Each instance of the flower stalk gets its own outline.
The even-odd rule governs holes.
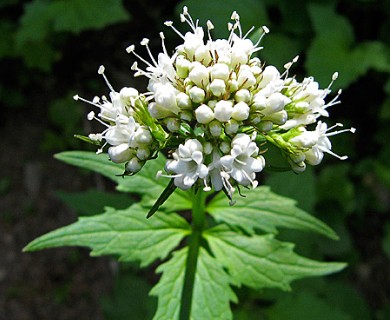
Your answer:
[[[188,320],[190,319],[194,288],[199,249],[200,248],[203,229],[205,225],[205,203],[206,195],[202,188],[192,188],[193,195],[192,200],[192,233],[189,242],[189,246],[187,258],[183,289],[181,297],[180,320]]]

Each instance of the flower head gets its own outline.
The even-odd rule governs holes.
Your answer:
[[[176,186],[184,190],[200,184],[206,189],[224,190],[231,200],[236,186],[257,187],[256,175],[266,167],[264,144],[271,143],[280,149],[294,172],[304,171],[307,164],[318,165],[326,152],[342,160],[346,158],[331,151],[330,136],[347,131],[354,132],[354,128],[338,131],[331,131],[334,127],[329,128],[319,118],[329,116],[328,108],[339,103],[340,92],[330,101],[326,102],[332,84],[339,74],[334,74],[328,87],[324,89],[311,77],[306,77],[301,82],[289,74],[292,67],[298,60],[298,56],[285,64],[283,73],[272,65],[266,66],[255,54],[263,48],[259,45],[263,36],[269,32],[267,27],[261,27],[261,36],[256,43],[248,37],[253,28],[244,35],[238,13],[234,11],[228,24],[229,36],[225,39],[213,39],[211,33],[215,26],[208,20],[205,29],[199,25],[199,20],[193,20],[185,6],[179,20],[189,26],[189,30],[183,34],[176,29],[170,20],[164,24],[173,30],[182,40],[171,55],[167,52],[164,33],[160,33],[162,51],[155,57],[149,48],[149,40],[145,38],[140,43],[147,53],[148,60],[138,54],[134,45],[128,46],[127,51],[139,60],[131,66],[135,76],[145,76],[150,80],[143,94],[132,88],[124,88],[117,93],[106,78],[103,66],[99,70],[110,89],[109,99],[104,97],[86,101],[99,109],[98,115],[90,113],[88,119],[96,119],[107,127],[103,132],[89,135],[89,139],[109,145],[108,154],[113,162],[126,162],[126,170],[130,173],[136,173],[146,161],[152,159],[158,152],[163,151],[170,156],[165,167],[166,174],[159,174],[173,179]],[[312,124],[316,124],[316,129],[312,131],[307,128]]]

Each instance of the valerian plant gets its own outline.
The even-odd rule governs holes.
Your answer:
[[[325,102],[337,73],[333,75],[330,85],[323,90],[311,76],[300,81],[289,73],[297,57],[286,64],[283,73],[273,66],[267,66],[253,54],[262,49],[259,43],[268,30],[265,26],[260,29],[260,36],[255,43],[249,36],[254,28],[243,34],[239,16],[236,12],[232,14],[228,38],[213,40],[211,33],[214,27],[211,21],[207,21],[206,33],[184,8],[180,19],[189,25],[190,31],[182,35],[169,20],[165,23],[184,41],[169,55],[161,32],[162,52],[155,58],[148,47],[148,38],[141,41],[148,54],[149,60],[136,53],[134,44],[128,47],[127,52],[133,54],[143,66],[134,63],[132,69],[136,75],[150,78],[144,93],[126,86],[118,92],[110,84],[101,65],[99,70],[110,90],[109,97],[95,97],[91,102],[76,95],[74,99],[84,101],[94,106],[98,112],[91,111],[88,115],[89,121],[95,119],[106,127],[102,132],[90,134],[82,139],[100,146],[97,153],[83,152],[66,152],[58,154],[57,158],[70,164],[96,171],[115,181],[120,191],[140,194],[141,201],[124,210],[109,208],[101,215],[80,218],[77,222],[44,235],[30,243],[25,250],[30,251],[59,246],[86,246],[92,248],[92,256],[115,255],[122,261],[138,261],[144,268],[159,259],[163,262],[156,270],[163,275],[149,294],[158,297],[158,307],[154,319],[232,319],[230,302],[238,302],[232,287],[244,285],[254,289],[273,288],[289,290],[291,281],[304,277],[323,275],[338,271],[344,267],[343,263],[319,262],[302,257],[293,252],[293,244],[280,241],[275,238],[279,227],[315,232],[336,240],[338,236],[325,224],[297,207],[293,200],[273,194],[267,186],[258,186],[257,176],[265,167],[272,168],[266,161],[267,147],[270,143],[279,149],[290,169],[297,173],[304,171],[307,165],[318,165],[326,152],[342,160],[347,158],[333,152],[329,137],[347,131],[354,132],[354,128],[335,131],[341,124],[329,127],[320,118],[329,116],[327,108],[339,103],[339,92],[330,102]],[[187,211],[193,213],[187,220],[180,214]],[[109,158],[103,153],[106,147]]]

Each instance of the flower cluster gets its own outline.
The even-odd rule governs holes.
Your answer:
[[[165,24],[181,37],[184,42],[176,48],[172,55],[168,54],[164,41],[164,34],[160,33],[163,51],[155,58],[150,51],[147,38],[141,41],[149,56],[149,62],[137,53],[133,44],[126,51],[132,54],[145,66],[140,67],[137,62],[131,66],[136,75],[150,78],[147,90],[142,94],[132,88],[124,88],[118,93],[112,88],[104,74],[104,68],[99,69],[110,89],[110,102],[105,98],[87,101],[101,110],[97,118],[93,113],[89,114],[89,119],[97,119],[107,127],[102,133],[89,135],[89,139],[110,145],[108,152],[110,159],[115,162],[124,162],[128,173],[136,173],[146,161],[154,157],[159,152],[163,152],[170,157],[164,169],[166,174],[159,172],[160,176],[173,178],[176,186],[185,190],[201,182],[205,190],[224,190],[231,199],[236,186],[257,187],[256,174],[264,169],[266,161],[263,155],[266,149],[263,145],[268,142],[278,147],[296,173],[305,170],[306,164],[315,165],[320,163],[325,153],[344,159],[331,151],[331,143],[328,137],[346,131],[354,132],[354,128],[336,131],[332,131],[337,125],[329,128],[317,118],[328,116],[327,108],[337,103],[340,92],[329,102],[325,101],[337,73],[333,75],[330,85],[325,89],[320,89],[318,84],[311,76],[300,82],[288,75],[292,65],[297,62],[298,56],[285,65],[285,70],[281,73],[273,66],[266,66],[253,54],[262,49],[259,42],[269,29],[263,26],[259,40],[255,43],[248,37],[253,28],[246,35],[242,32],[239,15],[234,12],[228,25],[230,33],[227,39],[212,40],[211,31],[214,27],[211,21],[207,21],[207,32],[193,21],[185,6],[180,19],[189,25],[190,31],[182,35],[169,20]],[[307,129],[310,124],[316,125],[314,130]]]

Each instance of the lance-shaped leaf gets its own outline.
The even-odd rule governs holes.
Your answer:
[[[207,210],[217,221],[242,228],[249,233],[254,233],[254,229],[258,228],[268,233],[277,233],[277,227],[281,227],[316,232],[333,239],[338,238],[334,231],[322,222],[304,211],[296,207],[296,201],[288,198],[277,195],[270,191],[269,187],[263,186],[245,192],[245,198],[240,198],[237,194],[236,205],[230,206],[226,197],[221,193],[212,200],[207,206]]]
[[[201,247],[199,251],[192,301],[191,316],[192,320],[219,319],[224,320],[232,319],[232,314],[230,308],[230,301],[236,302],[237,298],[229,285],[230,279],[217,259],[209,255],[205,249]],[[162,276],[159,282],[152,290],[150,294],[158,297],[158,308],[154,318],[156,320],[164,319],[175,320],[179,319],[181,297],[184,281],[186,262],[188,251],[187,247],[174,253],[172,258],[157,269],[157,272],[163,272]]]
[[[169,182],[165,178],[156,179],[156,173],[164,168],[166,159],[161,155],[156,159],[147,161],[141,171],[132,176],[121,176],[124,171],[124,165],[114,163],[108,159],[107,154],[100,154],[98,155],[93,152],[79,151],[69,151],[56,154],[56,158],[66,163],[93,171],[103,175],[114,181],[118,184],[117,189],[123,192],[129,192],[142,195],[142,204],[152,207],[157,198],[165,189]],[[189,209],[191,208],[191,202],[189,193],[181,190],[176,190],[169,198],[163,207],[171,212]]]
[[[115,210],[107,207],[105,214],[89,217],[82,217],[76,222],[68,226],[55,230],[36,239],[29,244],[24,250],[27,251],[33,251],[51,247],[68,246],[85,246],[92,249],[91,256],[109,255],[117,255],[121,261],[140,261],[141,266],[146,266],[159,258],[164,259],[179,243],[190,231],[190,227],[186,221],[178,215],[173,213],[167,214],[163,212],[159,212],[153,219],[146,220],[147,209],[135,204],[124,210]]]
[[[267,288],[279,288],[283,290],[289,290],[291,281],[297,279],[306,277],[324,275],[338,271],[346,266],[342,263],[327,263],[319,262],[302,257],[293,252],[293,244],[279,241],[275,239],[272,234],[247,236],[229,230],[227,226],[219,226],[205,232],[204,235],[209,245],[211,250],[217,259],[226,268],[233,279],[238,285],[242,284],[256,289]]]

